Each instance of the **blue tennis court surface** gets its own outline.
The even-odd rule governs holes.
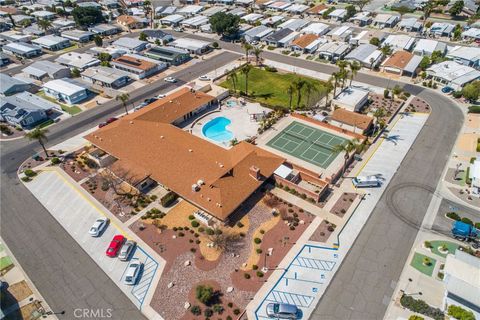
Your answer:
[[[338,264],[339,257],[337,249],[309,245],[305,245],[299,253],[291,262],[286,270],[284,271],[282,276],[264,298],[255,313],[257,319],[268,318],[265,311],[268,303],[281,303],[294,304],[302,310],[305,319],[311,314],[320,296],[326,288],[327,281],[333,276],[335,266]]]

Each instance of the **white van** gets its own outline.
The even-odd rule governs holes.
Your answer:
[[[352,179],[352,181],[353,185],[357,188],[366,187],[379,187],[381,184],[379,180],[376,176],[358,176]]]

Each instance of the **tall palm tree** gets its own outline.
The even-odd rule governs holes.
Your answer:
[[[347,163],[350,158],[350,153],[354,151],[359,152],[361,152],[362,146],[362,145],[358,139],[354,139],[346,142],[342,144],[337,145],[333,147],[332,151],[336,153],[345,152],[344,157],[344,165],[342,169],[342,176],[343,178],[347,167]]]
[[[128,112],[127,103],[130,97],[128,93],[123,93],[121,94],[116,96],[115,100],[117,101],[121,101],[122,104],[125,110],[125,112],[128,116]]]
[[[245,52],[246,61],[248,62],[249,53],[253,48],[254,47],[247,42],[244,42],[242,45],[243,48]]]
[[[329,94],[333,91],[334,87],[334,86],[331,79],[325,84],[325,108],[328,108],[329,96]]]
[[[293,85],[297,92],[297,99],[296,106],[297,110],[299,108],[302,95],[302,90],[306,83],[306,81],[300,78],[298,78],[294,80]]]
[[[260,64],[260,56],[262,52],[262,49],[258,47],[256,47],[253,49],[253,53],[255,57],[256,61],[256,65],[259,66]]]
[[[357,74],[360,69],[361,69],[361,65],[356,61],[352,61],[349,65],[350,71],[350,82],[349,86],[351,86],[354,78]]]
[[[319,88],[313,83],[311,82],[306,82],[305,84],[306,98],[306,106],[309,107],[310,107],[310,100],[312,93],[318,92]]]
[[[249,74],[252,68],[252,66],[248,63],[242,67],[241,72],[244,74],[245,78],[245,95],[248,96],[248,80]]]
[[[30,140],[37,140],[43,149],[47,158],[49,157],[48,153],[46,149],[45,144],[48,140],[46,135],[49,131],[38,127],[28,133],[24,136]]]
[[[347,78],[348,80],[349,71],[346,69],[344,68],[339,71],[339,75],[341,82],[341,90],[342,88],[342,91],[345,86],[345,82]]]
[[[425,25],[429,17],[435,6],[433,2],[434,1],[427,1],[423,7],[422,12],[423,10],[423,15],[422,32],[425,28]]]
[[[237,91],[237,83],[238,79],[237,74],[234,70],[228,74],[226,79],[232,83],[234,92],[236,93]]]
[[[48,20],[46,19],[42,19],[37,22],[37,23],[40,29],[44,30],[46,34],[51,27],[52,27],[52,23]]]
[[[292,105],[293,95],[295,89],[292,84],[290,84],[287,90],[287,94],[289,95],[289,109],[293,111],[292,109]]]
[[[338,60],[336,63],[337,65],[340,69],[341,70],[347,69],[345,68],[348,66],[348,62],[344,60]]]
[[[385,115],[385,109],[380,107],[381,108],[377,108],[373,115],[376,121],[375,128],[373,135],[375,135],[377,128],[381,122],[381,120]]]
[[[145,14],[145,16],[149,18],[149,22],[150,28],[153,28],[153,14],[152,5],[150,0],[145,0],[143,3],[143,7]]]

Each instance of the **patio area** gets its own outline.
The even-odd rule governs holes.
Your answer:
[[[228,148],[232,145],[231,141],[235,140],[239,142],[252,137],[256,135],[259,127],[259,122],[272,110],[263,107],[258,103],[244,102],[243,99],[229,98],[221,103],[219,108],[205,115],[192,124],[189,129],[192,133],[202,138],[226,148]],[[222,118],[224,127],[217,127],[214,121],[218,121]],[[214,136],[210,134],[212,128],[214,132]]]

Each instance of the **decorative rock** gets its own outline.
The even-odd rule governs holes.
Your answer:
[[[185,260],[184,266],[190,266],[191,265],[191,261],[187,260],[186,262]]]
[[[299,223],[300,225],[304,225],[305,223],[305,221],[304,220],[300,220]]]
[[[269,269],[265,267],[262,267],[261,271],[264,273],[267,273]]]
[[[226,292],[229,293],[233,292],[234,288],[232,287],[227,287]]]
[[[189,302],[185,302],[184,307],[184,309],[189,309],[191,305]]]
[[[243,263],[242,266],[244,268],[248,267],[247,266],[247,263]]]
[[[271,256],[273,252],[273,248],[268,248],[267,251],[268,256]]]
[[[168,282],[167,288],[172,288],[174,285],[173,281],[172,283],[171,281],[169,284]]]
[[[172,239],[176,239],[176,235],[174,235],[173,234]]]

